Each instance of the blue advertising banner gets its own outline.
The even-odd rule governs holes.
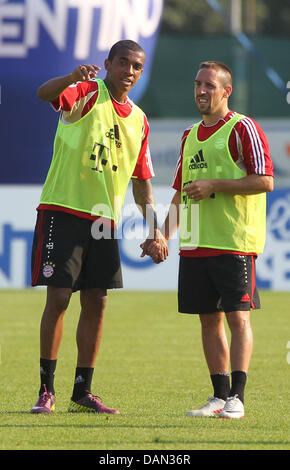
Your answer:
[[[278,189],[269,194],[267,198],[267,234],[266,243],[263,255],[259,256],[257,264],[257,284],[260,289],[268,289],[278,291],[286,291],[290,290],[290,188],[287,189]]]
[[[42,185],[0,185],[0,201],[6,201],[1,207],[0,216],[0,289],[14,289],[25,288],[31,286],[30,262],[34,228],[36,219],[36,209],[42,189]],[[127,191],[119,229],[119,240],[124,283],[124,288],[131,290],[176,290],[178,281],[179,247],[179,240],[178,233],[170,240],[169,249],[170,254],[166,262],[155,265],[149,257],[140,258],[141,251],[140,245],[146,237],[145,229],[142,217],[134,202],[132,191]],[[256,275],[258,288],[275,291],[290,291],[290,189],[278,189],[267,195],[268,206],[267,215],[267,238],[264,253],[258,256]],[[154,187],[158,220],[163,221],[167,213],[174,191],[168,186],[163,185]]]
[[[94,64],[102,67],[112,45],[120,39],[130,39],[139,43],[146,52],[146,62],[144,72],[141,79],[129,95],[137,104],[147,87],[163,8],[163,0],[0,0],[0,68],[1,72],[0,93],[1,139],[0,184],[43,184],[51,158],[53,139],[56,127],[57,117],[50,107],[37,98],[36,93],[40,84],[53,77],[68,74],[78,65],[82,63]],[[103,69],[98,76],[103,79],[105,74]]]

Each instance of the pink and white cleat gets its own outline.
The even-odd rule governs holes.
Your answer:
[[[101,401],[99,397],[92,394],[92,393],[88,392],[84,397],[77,401],[71,400],[68,410],[70,412],[88,412],[99,413],[116,414],[120,414],[120,411],[118,410],[106,407]]]
[[[53,413],[55,409],[55,399],[54,395],[50,392],[47,392],[45,385],[45,391],[40,395],[38,400],[31,410],[30,413],[35,414],[45,413],[50,414],[48,413]]]

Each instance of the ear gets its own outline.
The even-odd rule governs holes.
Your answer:
[[[227,98],[227,100],[230,96],[232,92],[232,87],[233,86],[229,85],[225,88],[224,97],[225,98]]]
[[[110,59],[105,59],[104,64],[105,69],[107,72],[109,68],[111,63],[109,60]]]

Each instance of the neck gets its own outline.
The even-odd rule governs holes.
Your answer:
[[[118,92],[115,88],[110,82],[107,78],[103,80],[104,81],[112,98],[117,102],[120,104],[124,104],[126,100],[127,94],[127,93]]]
[[[202,115],[203,119],[205,125],[212,125],[216,123],[221,119],[222,119],[227,115],[229,111],[228,106],[227,108],[222,110],[215,113],[208,114]]]

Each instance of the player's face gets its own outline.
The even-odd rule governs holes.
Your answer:
[[[229,90],[224,85],[223,79],[223,75],[218,71],[211,69],[203,68],[198,71],[194,84],[195,100],[197,107],[199,111],[202,115],[207,116],[218,114],[218,112],[223,110],[229,96]]]
[[[115,94],[122,95],[127,94],[130,90],[138,81],[142,73],[145,60],[145,54],[142,52],[132,51],[126,48],[121,48],[117,52],[112,61],[106,60],[105,63],[107,74],[106,80],[111,86]]]

